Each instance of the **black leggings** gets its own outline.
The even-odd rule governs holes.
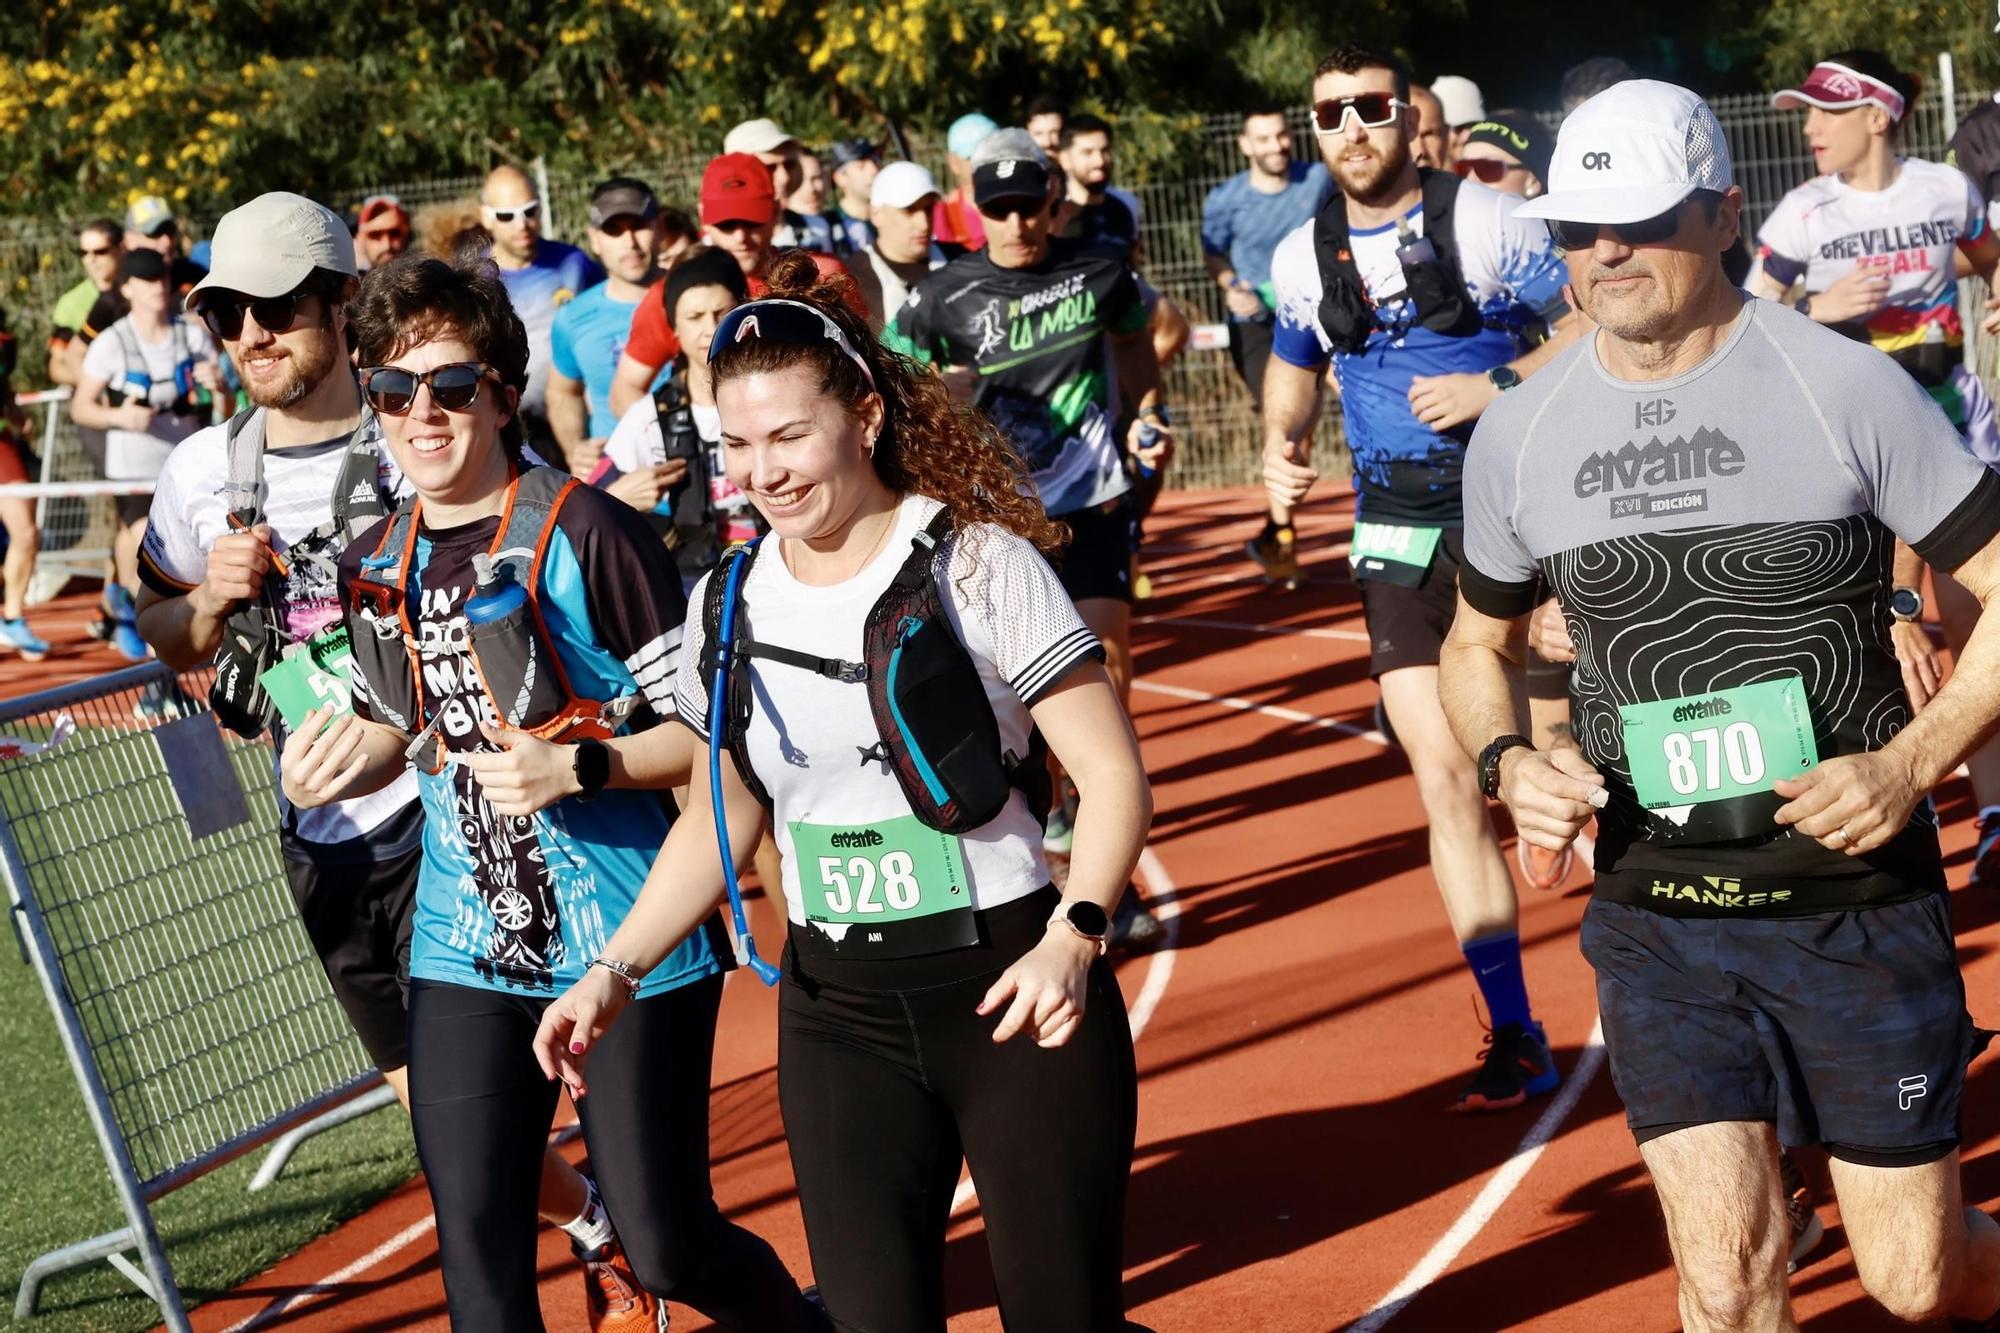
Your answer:
[[[816,1278],[836,1328],[851,1333],[942,1333],[946,1325],[943,1265],[948,1215],[962,1156],[971,1165],[987,1233],[1004,1327],[1024,1333],[1114,1333],[1123,1328],[1122,1263],[1124,1205],[1136,1129],[1136,1073],[1129,1025],[1115,974],[1102,959],[1091,970],[1085,1017],[1066,1046],[1044,1051],[1026,1034],[996,1046],[990,1037],[1001,1016],[980,1017],[974,1009],[997,975],[1041,939],[1057,895],[1049,889],[982,914],[982,945],[926,958],[835,962],[791,954],[780,998],[779,1092]]]
[[[768,1243],[723,1218],[713,1201],[707,1160],[711,1058],[723,977],[715,976],[632,1004],[590,1055],[589,1092],[577,1107],[597,1184],[636,1278],[653,1293],[694,1307],[726,1329],[757,1333],[806,1333],[826,1327]],[[409,1000],[409,1067],[414,1134],[437,1216],[440,1257],[452,1327],[465,1333],[543,1333],[537,1289],[537,1204],[545,1147],[559,1088],[543,1077],[529,1044],[548,1000],[416,979]]]

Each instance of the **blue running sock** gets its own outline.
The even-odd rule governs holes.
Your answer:
[[[1518,935],[1512,933],[1472,941],[1462,945],[1462,951],[1474,974],[1488,1010],[1490,1023],[1495,1030],[1509,1023],[1518,1023],[1526,1027],[1533,1022],[1526,987]]]

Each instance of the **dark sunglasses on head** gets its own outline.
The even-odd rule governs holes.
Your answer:
[[[833,343],[858,369],[872,392],[876,382],[865,358],[835,322],[823,312],[803,302],[782,298],[760,298],[732,308],[721,320],[712,339],[709,354],[711,365],[729,346],[751,339],[808,346],[824,341]]]
[[[298,303],[308,293],[302,288],[277,297],[260,298],[214,291],[204,293],[194,309],[213,336],[225,341],[234,341],[242,336],[246,309],[255,318],[260,328],[272,334],[281,334],[290,331],[296,322]]]
[[[1352,96],[1318,101],[1313,106],[1315,129],[1322,134],[1342,133],[1347,115],[1351,111],[1365,128],[1379,128],[1393,123],[1407,103],[1389,93],[1371,92]]]
[[[493,220],[502,224],[512,224],[518,217],[532,219],[539,217],[541,205],[538,199],[510,209],[500,209],[485,205],[485,210]]]
[[[1487,158],[1461,158],[1453,162],[1453,170],[1462,177],[1472,177],[1487,185],[1497,184],[1510,171],[1517,169],[1520,165]]]
[[[1549,220],[1548,227],[1556,247],[1566,251],[1585,251],[1595,246],[1601,232],[1606,229],[1613,231],[1622,243],[1629,246],[1641,246],[1661,243],[1675,235],[1680,225],[1681,205],[1677,205],[1660,214],[1631,223],[1603,224]]]
[[[498,374],[482,362],[448,363],[421,373],[397,367],[379,366],[361,370],[360,378],[364,396],[372,409],[381,415],[400,416],[412,410],[419,385],[428,386],[433,401],[438,407],[451,412],[467,412],[477,399],[481,383],[488,378],[498,379]]]

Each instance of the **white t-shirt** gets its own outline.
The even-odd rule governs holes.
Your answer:
[[[720,538],[726,543],[750,540],[758,533],[751,521],[751,503],[743,491],[727,478],[721,444],[721,422],[715,406],[690,403],[696,429],[704,445],[711,509],[720,519]],[[604,444],[604,454],[622,474],[665,462],[665,445],[654,399],[648,394],[628,408]]]
[[[288,633],[302,639],[342,620],[337,583],[338,550],[329,543],[297,544],[330,518],[332,492],[339,477],[348,437],[299,448],[266,450],[263,463],[264,513],[274,532],[273,549],[289,556],[290,571],[280,596]],[[191,435],[169,455],[159,477],[140,558],[142,580],[164,596],[182,595],[204,581],[209,553],[217,538],[231,531],[224,491],[228,471],[226,426],[213,426]],[[323,845],[338,844],[370,832],[417,800],[415,773],[407,770],[389,786],[373,794],[309,810],[287,811],[287,821],[302,841]],[[408,489],[377,429],[378,484],[391,495],[402,496]],[[274,738],[282,749],[282,723],[274,723]]]
[[[194,362],[215,362],[217,350],[204,325],[183,316],[173,317],[179,333],[172,329],[157,344],[144,341],[128,316],[115,322],[88,346],[82,366],[84,376],[102,379],[114,390],[127,392],[126,402],[138,401],[142,385],[145,400],[158,409],[170,408],[181,396]],[[175,415],[157,412],[147,432],[113,429],[106,432],[106,480],[152,480],[157,476],[174,446],[204,426],[196,415]],[[139,354],[134,365],[133,346]]]
[[[773,832],[783,861],[783,882],[789,919],[803,928],[804,919],[790,822],[862,824],[911,814],[902,789],[884,762],[857,764],[856,754],[879,741],[864,685],[844,683],[792,666],[756,659],[750,665],[755,704],[746,740],[754,769],[773,800]],[[939,587],[947,591],[947,613],[976,666],[1007,752],[1024,754],[1032,725],[1029,708],[1085,659],[1101,658],[1101,649],[1050,567],[1030,543],[993,525],[980,525],[941,544]],[[862,661],[864,619],[906,561],[913,541],[941,506],[934,499],[910,494],[903,500],[895,527],[879,554],[854,577],[834,587],[799,584],[787,567],[776,538],[769,538],[744,582],[739,617],[755,640],[823,657]],[[1040,824],[1017,791],[996,819],[961,838],[973,907],[984,911],[1031,894],[1049,882]],[[707,736],[708,682],[698,671],[681,671],[677,680],[677,713],[704,741]],[[681,660],[700,663],[705,653],[702,612],[710,574],[691,597]]]

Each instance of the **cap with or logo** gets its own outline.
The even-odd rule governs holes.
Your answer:
[[[947,133],[947,150],[951,155],[970,160],[983,140],[999,128],[995,121],[982,113],[970,113],[960,117],[951,124]]]
[[[406,231],[410,229],[411,224],[407,210],[397,196],[389,194],[378,194],[365,199],[358,210],[358,224],[365,227],[379,220],[388,219]]]
[[[907,161],[899,161],[887,165],[878,173],[872,187],[870,199],[871,206],[901,209],[912,207],[926,197],[940,197],[942,193],[931,173],[919,164]]]
[[[1771,105],[1780,110],[1803,109],[1806,105],[1828,110],[1843,110],[1872,104],[1885,111],[1892,120],[1901,120],[1907,107],[1902,94],[1885,82],[1850,66],[1830,61],[1823,61],[1815,65],[1801,85],[1772,94]]]
[[[141,248],[125,250],[120,259],[117,272],[120,283],[132,279],[155,281],[165,279],[169,271],[167,260],[158,251]]]
[[[1551,146],[1547,131],[1538,120],[1521,112],[1501,111],[1478,122],[1468,128],[1466,142],[1488,144],[1507,152],[1528,169],[1546,186],[1550,166]]]
[[[253,297],[278,297],[294,291],[316,268],[357,277],[353,240],[341,218],[317,202],[290,192],[268,192],[222,216],[212,235],[212,268],[188,296],[190,308],[201,291],[217,287]]]
[[[1518,207],[1516,217],[1617,225],[1641,221],[1669,211],[1698,189],[1725,191],[1734,183],[1728,146],[1713,111],[1689,89],[1653,80],[1627,80],[1597,95],[1574,110],[1560,128],[1548,179],[1549,192]]]
[[[590,225],[601,230],[614,217],[629,216],[644,222],[658,214],[658,203],[650,187],[635,178],[621,177],[606,181],[597,186],[591,197],[588,212]]]
[[[705,226],[738,220],[768,227],[775,219],[778,211],[772,177],[768,167],[748,152],[732,152],[713,159],[704,172],[699,197],[700,220]]]
[[[725,154],[745,153],[752,154],[775,153],[787,145],[796,146],[797,141],[768,118],[758,118],[737,124],[724,138],[723,149]]]
[[[1471,79],[1455,75],[1441,75],[1431,82],[1430,89],[1441,105],[1445,122],[1456,129],[1487,119],[1481,90]]]
[[[1006,198],[1046,198],[1050,192],[1051,178],[1046,157],[1024,129],[995,130],[983,140],[971,159],[974,203],[982,207],[995,200]]]
[[[176,218],[171,205],[163,198],[152,194],[135,199],[128,208],[124,220],[125,228],[149,237],[157,236],[168,227],[175,224]]]
[[[836,170],[859,161],[879,158],[880,150],[876,144],[866,138],[854,138],[837,141],[827,150],[831,169]]]

